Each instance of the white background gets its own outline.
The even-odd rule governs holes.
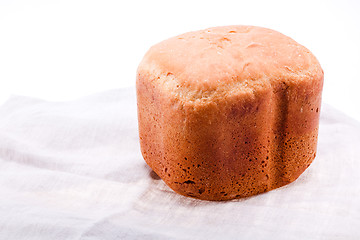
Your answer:
[[[26,95],[54,101],[65,101],[108,89],[134,86],[136,69],[142,57],[150,46],[162,40],[185,32],[214,26],[243,24],[263,26],[277,30],[291,37],[311,50],[319,60],[325,72],[325,82],[323,96],[323,101],[332,105],[354,118],[360,120],[360,95],[359,91],[360,47],[360,1],[242,1],[121,1],[84,1],[78,0],[66,1],[20,1],[0,0],[0,105],[11,95]]]

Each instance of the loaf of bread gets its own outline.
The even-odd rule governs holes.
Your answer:
[[[183,195],[208,200],[226,200],[250,196],[271,190],[292,182],[299,177],[315,158],[316,152],[323,77],[323,71],[318,61],[310,51],[290,38],[278,32],[265,28],[250,26],[224,26],[186,33],[166,40],[150,48],[139,65],[137,75],[137,90],[138,118],[141,152],[146,162],[163,181],[176,192]]]

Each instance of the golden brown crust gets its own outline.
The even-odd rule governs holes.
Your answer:
[[[276,188],[293,181],[306,169],[315,157],[323,78],[323,72],[315,57],[305,48],[286,36],[268,29],[245,26],[228,26],[209,29],[185,34],[165,41],[151,48],[138,68],[137,83],[138,113],[141,150],[145,161],[173,190],[184,195],[209,200],[226,200],[241,197],[249,196]]]

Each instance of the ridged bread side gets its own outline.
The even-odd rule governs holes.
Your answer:
[[[173,97],[169,92],[149,79],[174,76],[155,76],[148,72],[143,72],[139,69],[137,81],[138,115],[141,150],[144,158],[148,165],[159,175],[170,188],[183,195],[209,200],[225,200],[249,196],[263,192],[282,186],[295,180],[308,167],[315,157],[316,153],[318,127],[321,99],[322,79],[310,79],[299,84],[290,85],[285,82],[279,82],[260,87],[250,92],[244,92],[238,95],[228,95],[223,98],[201,104],[195,101],[191,102],[185,102]]]

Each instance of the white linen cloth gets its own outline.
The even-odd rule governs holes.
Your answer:
[[[0,239],[82,239],[281,239],[360,239],[360,124],[326,105],[322,106],[318,153],[314,162],[296,182],[264,194],[244,199],[222,202],[203,201],[182,196],[175,193],[153,174],[142,158],[139,146],[137,124],[135,90],[131,88],[108,91],[70,102],[51,102],[20,96],[13,97],[0,107]]]

